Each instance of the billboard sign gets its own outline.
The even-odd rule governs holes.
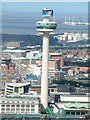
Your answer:
[[[51,16],[52,18],[53,14],[53,10],[45,9],[46,10],[42,10],[42,13],[43,17]]]

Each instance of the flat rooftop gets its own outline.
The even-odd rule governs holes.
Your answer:
[[[53,52],[54,53],[49,53],[49,55],[54,56],[61,56],[62,54],[63,53],[59,53]]]
[[[7,49],[2,52],[11,53],[17,53],[26,52],[26,50],[19,50],[21,49],[13,50],[14,49],[10,50],[12,49]]]
[[[20,101],[18,102],[23,101],[38,101],[36,100],[40,101],[40,96],[37,96],[39,95],[32,93],[34,94],[22,94],[12,93],[14,94],[6,95],[0,98],[0,100],[1,98],[0,103],[3,101]]]
[[[23,83],[6,83],[6,85],[14,87],[21,87],[25,86],[30,85],[30,82],[27,82]]]

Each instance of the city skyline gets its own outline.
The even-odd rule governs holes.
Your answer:
[[[89,93],[90,95],[90,84],[88,80],[88,76],[90,73],[90,68],[88,64],[90,57],[88,56],[90,53],[88,50],[89,46],[88,42],[89,38],[88,33],[88,27],[90,24],[88,20],[88,3],[73,2],[67,3],[69,2],[57,2],[59,3],[53,2],[54,3],[48,2],[41,2],[25,2],[24,3],[20,2],[2,3],[2,41],[1,45],[2,51],[0,71],[1,84],[0,87],[0,120],[6,119],[8,120],[15,119],[20,120],[18,119],[31,120],[44,120],[42,119],[48,120],[48,119],[52,120],[73,119],[73,120],[81,118],[90,118],[90,104],[88,100],[90,98]]]

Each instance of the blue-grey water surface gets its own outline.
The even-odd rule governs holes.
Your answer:
[[[16,13],[18,12],[3,12],[2,21],[2,33],[5,34],[29,34],[27,35],[31,34],[35,34],[37,33],[36,28],[36,22],[40,20],[42,20],[41,11],[40,13],[34,12],[25,12],[27,13],[20,12]],[[71,20],[80,21],[88,22],[87,21],[87,14],[79,14],[79,13],[77,14],[73,13],[75,14],[67,13],[69,14],[65,13],[55,13],[54,16],[55,14],[55,18],[54,18],[57,22],[57,28],[56,33],[69,32],[88,32],[88,27],[86,26],[81,26],[79,25],[75,26],[62,24],[60,21],[64,21],[66,15],[67,18],[67,22],[68,21],[70,16]]]

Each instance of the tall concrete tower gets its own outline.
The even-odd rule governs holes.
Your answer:
[[[36,23],[37,29],[38,32],[42,32],[43,34],[43,53],[42,68],[42,74],[41,89],[41,102],[44,108],[46,108],[48,105],[48,66],[49,52],[49,33],[54,32],[55,28],[56,30],[57,25],[55,21],[51,21],[50,18],[53,17],[53,10],[52,10],[45,8],[46,9],[42,10],[43,21],[40,21]]]

